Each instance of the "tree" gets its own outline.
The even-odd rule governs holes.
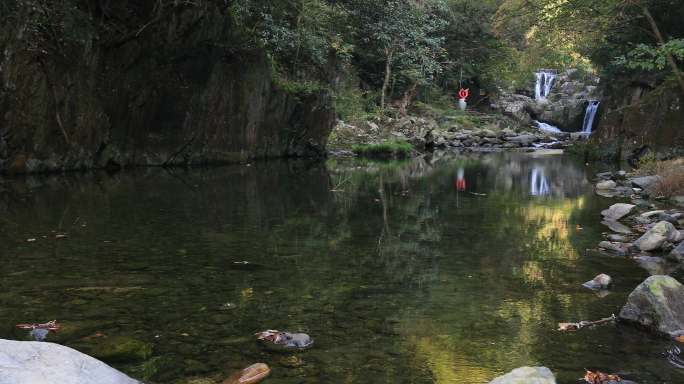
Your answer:
[[[444,52],[442,46],[444,39],[440,32],[446,24],[441,14],[445,8],[445,2],[438,0],[415,2],[408,0],[343,0],[344,5],[354,29],[353,33],[356,44],[355,54],[359,57],[362,64],[371,65],[375,60],[383,63],[380,99],[380,107],[385,108],[387,95],[393,75],[399,69],[403,70],[404,77],[411,78],[409,82],[413,83],[433,76],[442,70],[441,58]],[[406,88],[412,88],[412,84]]]

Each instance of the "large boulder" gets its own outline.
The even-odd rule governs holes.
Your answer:
[[[637,323],[649,328],[666,334],[670,334],[677,331],[684,330],[684,286],[671,276],[657,275],[648,278],[637,287],[629,296],[625,305],[620,312],[619,317],[624,320]]]
[[[4,384],[139,384],[141,383],[95,359],[70,348],[55,343],[14,341],[0,339],[0,382]]]
[[[606,220],[615,221],[619,220],[628,215],[637,207],[632,204],[618,203],[611,206],[607,209],[601,212],[602,215]]]
[[[665,221],[661,221],[656,224],[638,239],[633,243],[642,251],[652,251],[660,249],[666,242],[675,240],[678,236],[678,232],[674,226],[670,223]]]
[[[500,376],[491,381],[489,384],[555,384],[556,382],[555,377],[549,368],[544,367],[520,367],[502,376]]]

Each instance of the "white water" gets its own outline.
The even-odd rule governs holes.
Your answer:
[[[582,132],[588,135],[592,133],[593,125],[596,113],[601,102],[594,100],[589,102],[586,110],[583,125]]]
[[[544,172],[542,168],[535,166],[532,170],[531,174],[530,183],[530,194],[534,196],[544,196],[550,194],[550,189]]]
[[[544,71],[539,72],[535,73],[536,77],[535,92],[535,100],[545,100],[549,94],[554,82],[556,75],[555,73]]]
[[[563,133],[560,129],[555,126],[542,122],[536,120],[532,121],[537,125],[540,130],[550,133]]]

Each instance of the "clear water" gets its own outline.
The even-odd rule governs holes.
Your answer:
[[[149,382],[180,382],[195,377],[225,378],[235,369],[260,361],[274,368],[268,383],[482,383],[521,365],[546,365],[556,373],[560,383],[576,383],[585,368],[616,372],[645,384],[684,382],[684,374],[666,362],[660,355],[671,343],[625,325],[608,325],[573,333],[556,332],[557,322],[599,319],[618,312],[629,292],[648,275],[630,260],[587,253],[602,238],[599,212],[614,201],[594,196],[587,178],[592,171],[564,156],[517,154],[474,154],[465,156],[418,159],[400,163],[368,163],[356,161],[329,161],[327,165],[292,162],[267,162],[244,166],[184,171],[152,169],[109,176],[103,174],[39,177],[0,182],[0,338],[26,338],[14,324],[56,319],[72,330],[47,337],[85,351],[99,334],[129,336],[154,344],[153,356],[171,361],[155,372],[148,363],[113,363],[117,368]],[[276,353],[259,347],[251,334],[264,329],[304,331],[316,339],[313,349],[295,353]],[[580,286],[601,271],[612,275],[617,283],[611,294],[602,298]],[[288,368],[295,355],[304,365]],[[54,239],[55,231],[69,235],[67,239]]]

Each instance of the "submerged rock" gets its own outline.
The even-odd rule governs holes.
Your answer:
[[[261,363],[257,363],[235,373],[221,383],[224,384],[252,384],[257,383],[265,379],[269,375],[271,370],[268,365]]]
[[[607,289],[612,283],[612,279],[609,275],[605,274],[599,274],[593,279],[584,283],[583,286],[590,289],[595,290]]]
[[[622,234],[631,234],[633,233],[631,229],[627,226],[623,224],[616,221],[606,220],[604,220],[600,223],[608,227],[611,231]]]
[[[666,241],[673,241],[678,236],[678,232],[674,226],[670,223],[665,221],[661,221],[656,224],[641,237],[635,241],[635,245],[642,251],[652,251],[660,249]]]
[[[500,376],[491,381],[489,384],[556,384],[556,379],[552,372],[547,367],[520,367],[522,368],[517,368],[510,372],[502,376]]]
[[[684,329],[684,286],[675,279],[669,276],[657,275],[648,278],[637,287],[629,296],[625,305],[620,312],[619,317],[624,320],[637,323],[656,331],[668,334]]]
[[[130,362],[147,360],[151,356],[153,345],[133,338],[122,336],[113,336],[101,340],[97,342],[90,352],[91,355],[102,360],[110,362]]]
[[[602,215],[606,220],[617,221],[630,214],[636,207],[636,205],[623,203],[619,203],[611,206],[607,209],[601,212]]]
[[[140,384],[139,382],[118,371],[102,362],[68,347],[46,342],[25,342],[4,340],[0,339],[0,382],[16,384],[31,384],[35,383],[46,384]]]
[[[634,259],[638,265],[648,271],[650,275],[667,275],[673,272],[678,268],[677,264],[670,263],[666,260],[662,258],[643,255],[634,257]]]

